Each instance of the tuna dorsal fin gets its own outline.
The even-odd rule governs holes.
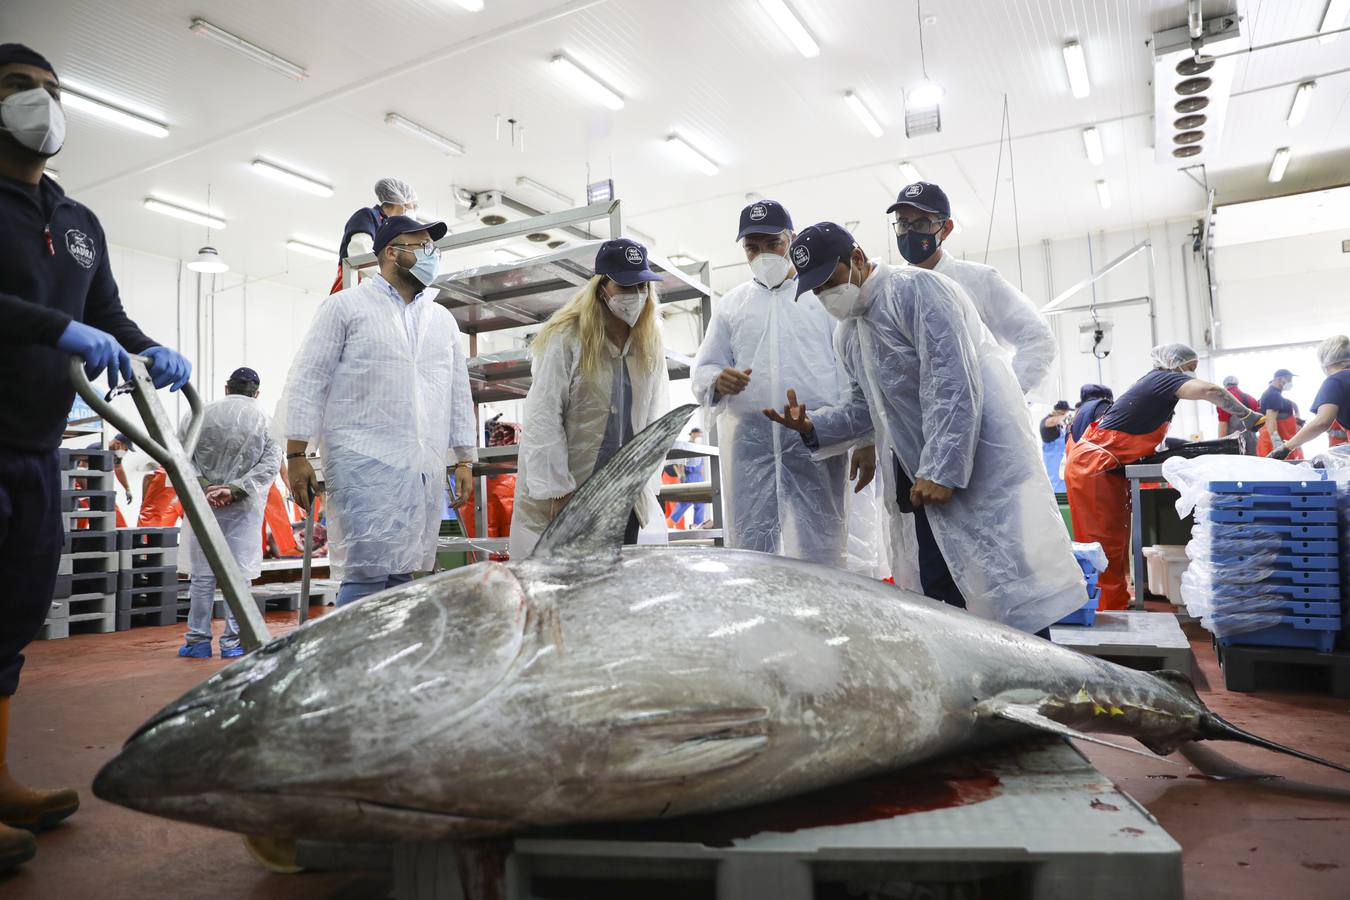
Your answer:
[[[1044,716],[1035,705],[1017,704],[993,704],[988,710],[989,715],[1047,732],[1093,743],[1142,756],[1154,760],[1160,759],[1151,753],[1109,741],[1084,733]],[[1164,762],[1173,762],[1164,758]]]
[[[648,482],[662,464],[673,442],[697,407],[691,404],[674,409],[639,433],[578,489],[542,535],[530,558],[577,558],[608,555],[617,557],[630,511]]]

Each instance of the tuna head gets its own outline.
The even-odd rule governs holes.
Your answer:
[[[489,562],[411,583],[335,612],[269,644],[213,676],[145,723],[98,775],[93,789],[100,798],[161,816],[271,836],[348,837],[487,834],[503,830],[503,824],[458,814],[444,802],[453,792],[457,727],[507,679],[531,629],[538,627],[524,593],[509,568]]]

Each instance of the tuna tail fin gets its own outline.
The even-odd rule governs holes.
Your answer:
[[[1037,706],[1026,704],[1017,704],[1007,703],[991,705],[988,710],[989,715],[1035,729],[1069,738],[1075,739],[1146,757],[1150,759],[1157,759],[1152,754],[1084,733],[1042,715]]]
[[[664,460],[673,442],[698,406],[690,404],[675,408],[633,438],[579,488],[544,532],[530,558],[580,558],[598,556],[617,558],[630,511],[650,479]]]
[[[1150,674],[1165,682],[1199,707],[1201,711],[1198,734],[1193,740],[1221,740],[1245,743],[1321,765],[1345,773],[1350,773],[1350,766],[1331,761],[1288,747],[1246,731],[1230,723],[1209,709],[1198,695],[1190,678],[1185,674],[1170,670],[1161,670]],[[1164,754],[1172,752],[1181,741],[1164,744],[1159,742],[1140,741],[1156,753]]]

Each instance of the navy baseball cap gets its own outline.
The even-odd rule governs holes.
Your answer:
[[[14,64],[26,64],[45,70],[56,76],[54,68],[43,56],[25,45],[18,43],[5,43],[0,45],[0,66]]]
[[[796,296],[814,290],[830,278],[842,257],[846,258],[856,245],[855,239],[846,229],[832,222],[822,222],[804,228],[792,243],[788,255],[797,272],[797,285]]]
[[[908,206],[946,218],[951,218],[951,207],[945,192],[935,184],[924,182],[916,182],[903,187],[897,197],[897,201],[887,209],[887,213],[892,213],[903,207]]]
[[[662,280],[660,276],[650,270],[647,259],[648,255],[647,248],[639,242],[625,238],[604,241],[599,248],[595,262],[595,274],[606,276],[622,286],[629,287],[645,282],[658,282]]]
[[[1282,368],[1276,371],[1273,377],[1277,379],[1285,377],[1291,378],[1296,377],[1294,373],[1287,369]]]
[[[446,224],[440,221],[425,223],[408,216],[397,215],[388,217],[380,226],[375,236],[373,250],[377,255],[396,237],[405,234],[424,230],[428,231],[432,240],[437,241],[444,237],[448,230]]]
[[[239,367],[230,374],[228,381],[233,382],[251,382],[260,384],[260,377],[256,371],[247,367]]]
[[[777,234],[785,230],[791,231],[793,227],[790,215],[780,203],[772,200],[761,200],[746,206],[740,214],[739,231],[735,240],[739,241],[750,234]]]

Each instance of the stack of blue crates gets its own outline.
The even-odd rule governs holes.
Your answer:
[[[1083,572],[1085,581],[1087,598],[1085,604],[1080,608],[1070,613],[1054,624],[1063,625],[1093,626],[1095,617],[1100,596],[1099,581],[1099,573],[1096,567],[1087,557],[1085,553],[1075,550],[1074,554],[1076,560]]]
[[[1335,482],[1310,480],[1279,482],[1210,482],[1211,501],[1205,514],[1209,521],[1213,630],[1220,634],[1220,644],[1292,647],[1331,651],[1342,628],[1339,546]]]

